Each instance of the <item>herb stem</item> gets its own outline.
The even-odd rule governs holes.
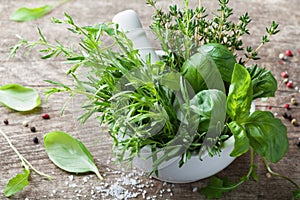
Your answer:
[[[25,158],[19,153],[19,152],[13,145],[11,141],[5,133],[0,129],[0,132],[4,137],[7,141],[9,145],[17,155],[21,161],[22,165],[25,169],[28,169],[28,165],[25,163],[23,159]]]
[[[50,176],[39,171],[34,168],[30,163],[30,162],[25,159],[14,146],[11,141],[5,133],[0,129],[0,132],[4,137],[7,141],[9,145],[18,156],[21,161],[22,165],[25,169],[28,169],[29,166],[33,171],[42,176],[44,176],[50,180],[51,180],[51,176]]]
[[[300,186],[298,184],[288,177],[282,175],[273,171],[270,167],[268,161],[264,158],[263,160],[267,170],[269,173],[275,176],[281,177],[281,178],[285,179],[295,186],[297,189],[300,189]]]
[[[67,2],[71,0],[62,0],[53,5],[53,9],[62,5],[63,4],[67,3]]]

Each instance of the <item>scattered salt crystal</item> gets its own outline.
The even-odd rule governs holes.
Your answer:
[[[73,184],[69,184],[69,187],[73,188],[77,187],[77,184],[75,183],[71,183]]]
[[[192,191],[195,192],[197,192],[198,188],[196,187],[194,187]]]
[[[72,175],[68,176],[69,181],[73,181],[74,177],[75,176]]]
[[[88,181],[88,177],[85,176],[83,179],[83,182],[86,183]]]
[[[169,192],[173,191],[169,188],[167,190],[167,192],[171,193]]]

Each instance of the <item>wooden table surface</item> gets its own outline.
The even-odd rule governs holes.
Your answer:
[[[128,192],[143,192],[146,199],[205,199],[195,190],[207,184],[208,179],[188,184],[171,184],[151,179],[135,169],[123,169],[114,164],[111,152],[111,141],[107,135],[105,127],[99,127],[96,122],[89,122],[84,128],[76,123],[73,110],[77,110],[78,101],[71,102],[61,117],[60,111],[68,96],[64,95],[54,95],[47,103],[42,95],[42,105],[32,112],[24,113],[17,113],[0,105],[0,127],[9,137],[17,149],[38,169],[53,176],[52,181],[46,180],[33,172],[31,176],[29,185],[21,192],[9,199],[117,199],[107,193],[118,184]],[[44,80],[64,80],[68,83],[65,73],[67,66],[58,59],[47,61],[39,59],[40,54],[36,51],[28,53],[21,51],[12,59],[8,59],[9,48],[18,42],[17,34],[29,39],[38,39],[36,29],[38,25],[50,41],[57,39],[66,43],[73,40],[66,33],[65,27],[51,24],[49,19],[53,16],[63,19],[63,13],[67,12],[81,25],[92,25],[105,21],[110,21],[117,12],[130,8],[137,11],[145,27],[150,25],[152,9],[145,6],[145,1],[132,0],[122,1],[117,0],[103,1],[84,0],[86,1],[73,0],[57,8],[47,16],[35,21],[20,23],[10,21],[9,17],[13,11],[20,7],[37,7],[46,4],[53,4],[58,1],[28,0],[24,1],[10,0],[0,0],[0,85],[15,83],[33,87],[41,93],[49,86]],[[283,83],[280,75],[282,71],[288,71],[290,79],[294,81],[295,87],[300,87],[299,77],[300,73],[300,19],[300,0],[232,0],[230,4],[235,10],[234,18],[247,11],[254,21],[250,24],[251,37],[245,37],[246,44],[258,44],[266,26],[273,20],[277,21],[280,25],[281,32],[273,38],[271,43],[263,47],[259,64],[271,70],[278,80],[279,88],[275,98],[257,102],[257,109],[266,110],[268,105],[272,106],[271,111],[287,125],[290,148],[284,158],[276,165],[272,165],[273,170],[291,177],[300,185],[300,148],[296,145],[300,140],[300,128],[292,125],[281,116],[285,112],[290,114],[300,121],[300,106],[293,106],[290,110],[286,111],[284,106],[293,96],[300,102],[300,93],[295,89],[287,89]],[[73,175],[59,169],[47,158],[42,140],[44,134],[56,130],[66,131],[82,141],[91,152],[100,171],[105,177],[105,181],[99,181],[94,174]],[[244,184],[238,189],[227,194],[222,199],[239,199],[260,200],[273,199],[283,200],[290,199],[294,188],[288,181],[275,177],[267,177],[265,168],[261,159],[255,159],[258,167],[259,182],[251,180]],[[9,146],[4,138],[0,135],[0,199],[5,199],[3,191],[8,180],[16,174],[22,172],[18,158]],[[248,171],[249,154],[246,154],[238,158],[227,168],[216,176],[229,176],[233,180],[237,180]],[[287,49],[291,49],[295,55],[282,64],[279,63],[278,55]],[[217,0],[203,1],[209,12],[214,11],[217,5]],[[22,122],[26,120],[30,121],[30,125],[36,127],[37,132],[32,133],[29,128],[22,126]],[[41,118],[42,113],[49,113],[51,118],[47,121]],[[164,7],[168,5],[170,1],[165,0],[158,3]],[[41,143],[35,144],[32,140],[36,135]],[[3,119],[9,119],[9,125],[4,125]],[[135,199],[143,199],[143,195],[139,194]]]

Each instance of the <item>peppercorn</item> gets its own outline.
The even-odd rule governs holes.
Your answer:
[[[36,144],[40,143],[39,142],[38,138],[36,136],[33,138],[33,142]]]
[[[291,104],[296,105],[297,105],[297,102],[295,98],[291,98]]]
[[[295,126],[299,125],[298,124],[296,119],[295,118],[291,120],[291,123]]]
[[[300,140],[297,144],[297,145],[300,149]]]
[[[286,60],[288,58],[282,53],[279,54],[279,59],[284,60]]]
[[[24,127],[28,127],[29,126],[29,122],[27,121],[23,121],[22,124]]]
[[[287,103],[283,106],[287,109],[291,108],[289,107],[291,106]]]
[[[292,81],[288,81],[286,84],[287,87],[289,88],[293,88],[293,82]]]
[[[286,84],[290,81],[288,80],[290,79],[286,78],[282,81]]]
[[[268,110],[271,110],[272,108],[272,106],[267,106]]]
[[[34,127],[30,127],[31,132],[36,132],[36,128]]]
[[[42,114],[42,118],[45,119],[50,119],[50,115],[46,113],[44,114]]]
[[[281,76],[284,78],[288,78],[288,73],[285,71],[281,73]]]
[[[286,50],[285,53],[286,56],[292,57],[293,55],[291,50]]]
[[[10,124],[9,123],[8,119],[6,119],[2,122],[6,125]]]

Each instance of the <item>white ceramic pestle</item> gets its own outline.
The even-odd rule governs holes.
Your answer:
[[[137,14],[134,10],[126,10],[119,13],[114,16],[112,21],[115,23],[119,24],[120,29],[126,33],[127,37],[131,40],[132,40],[134,48],[139,50],[140,58],[144,61],[146,60],[146,56],[150,54],[151,58],[151,63],[156,63],[159,59],[159,58],[155,51],[148,40],[145,31],[142,27],[142,25],[139,18]]]

